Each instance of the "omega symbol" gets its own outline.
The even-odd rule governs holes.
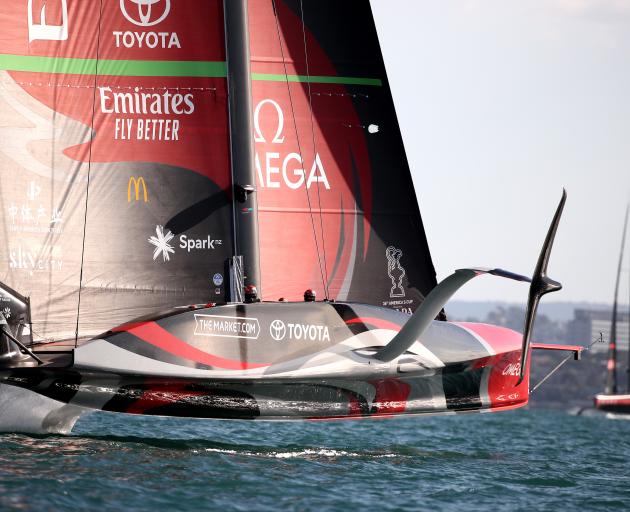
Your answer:
[[[254,111],[254,117],[255,139],[256,142],[267,142],[260,125],[260,111],[265,104],[269,104],[276,110],[277,118],[277,125],[275,134],[271,143],[279,144],[284,142],[284,138],[283,134],[284,128],[284,114],[279,104],[275,101],[271,99],[265,99],[257,105]]]

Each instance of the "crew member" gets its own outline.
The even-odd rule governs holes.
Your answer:
[[[316,293],[315,291],[311,289],[307,289],[304,293],[304,301],[307,302],[314,302],[316,299]]]
[[[247,285],[244,289],[244,302],[247,303],[253,303],[260,302],[257,289],[255,285],[249,284],[251,285]]]

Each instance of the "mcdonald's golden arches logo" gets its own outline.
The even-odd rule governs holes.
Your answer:
[[[140,187],[142,187],[144,202],[147,203],[148,201],[148,193],[146,183],[143,177],[136,178],[135,176],[129,177],[127,194],[128,198],[128,202],[131,202],[132,194],[132,185],[135,192],[135,201],[140,201]]]

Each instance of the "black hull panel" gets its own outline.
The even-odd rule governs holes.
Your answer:
[[[451,369],[421,376],[376,378],[368,380],[358,379],[330,379],[315,381],[284,380],[268,381],[220,381],[182,380],[89,374],[83,375],[77,372],[27,369],[14,371],[3,380],[7,384],[30,390],[56,401],[81,407],[121,413],[214,419],[265,420],[295,420],[373,417],[412,414],[450,414],[458,412],[505,409],[525,405],[527,401],[507,402],[501,406],[493,405],[482,389],[487,378],[483,370],[474,370],[469,367],[451,373]]]

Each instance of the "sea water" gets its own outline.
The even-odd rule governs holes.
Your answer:
[[[561,411],[521,410],[503,413],[338,422],[315,422],[273,423],[171,419],[95,413],[80,419],[71,435],[36,437],[18,434],[0,434],[0,510],[126,510],[223,510],[275,510],[324,511],[370,510],[492,511],[630,510],[630,421],[614,420],[602,416],[573,416]]]

